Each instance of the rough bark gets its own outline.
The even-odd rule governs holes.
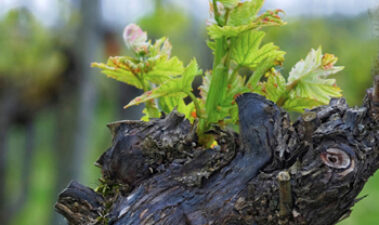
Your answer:
[[[358,201],[356,197],[369,177],[379,168],[379,81],[377,77],[375,87],[368,91],[362,107],[349,108],[343,99],[332,99],[329,105],[316,108],[305,113],[292,124],[289,119],[288,114],[264,97],[250,93],[241,95],[236,101],[239,107],[240,127],[239,134],[218,129],[211,132],[216,136],[219,145],[208,150],[198,146],[194,127],[181,115],[175,112],[163,118],[148,122],[136,121],[120,121],[109,125],[113,135],[113,145],[97,160],[97,165],[102,168],[103,175],[102,184],[95,192],[74,182],[69,185],[60,195],[55,208],[66,217],[70,224],[194,224],[302,224],[323,225],[334,224],[349,215],[351,207]]]

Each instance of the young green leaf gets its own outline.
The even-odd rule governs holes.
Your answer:
[[[190,64],[186,68],[183,73],[183,75],[178,77],[167,80],[166,82],[154,89],[145,93],[129,102],[129,104],[125,106],[125,108],[155,99],[166,96],[176,95],[181,94],[186,94],[183,97],[190,94],[192,90],[192,83],[194,79],[197,75],[201,74],[201,70],[199,70],[196,60],[192,60]]]
[[[264,45],[260,47],[262,40],[265,35],[263,31],[249,30],[251,31],[246,31],[242,33],[238,36],[232,39],[232,57],[238,65],[243,66],[249,67],[249,68],[254,70],[262,61],[269,59],[273,62],[277,59],[283,58],[285,52],[279,50],[279,47],[275,46],[272,42]]]
[[[296,98],[291,98],[284,103],[283,108],[289,111],[300,112],[300,113],[304,112],[305,109],[310,109],[317,106],[322,105],[323,103],[315,99],[303,97],[294,97]]]
[[[153,60],[152,65],[153,63],[151,70],[147,72],[147,73],[143,75],[143,78],[156,84],[161,84],[167,80],[168,80],[177,75],[182,74],[184,70],[183,63],[176,57],[168,58],[168,56],[166,55],[162,55],[154,62]]]
[[[315,100],[324,104],[328,104],[331,97],[341,97],[341,89],[335,85],[335,79],[327,79],[325,78],[340,71],[345,67],[339,66],[333,66],[337,60],[334,56],[327,54],[323,56],[322,53],[321,48],[316,50],[312,49],[305,59],[297,63],[290,72],[288,80],[288,86],[293,87],[288,95],[292,98],[299,96],[303,98],[315,99]]]
[[[268,77],[266,82],[261,83],[261,89],[263,93],[264,96],[268,99],[274,102],[277,102],[282,95],[283,95],[286,90],[286,82],[284,77],[277,71],[273,70],[268,73]]]
[[[153,99],[149,101],[145,102],[145,107],[142,112],[145,115],[140,119],[144,121],[148,121],[152,118],[159,118],[161,116],[161,112],[160,111],[157,107]]]
[[[232,53],[232,57],[238,65],[241,65],[246,66],[252,63],[256,57],[257,53],[257,51],[259,48],[262,40],[265,35],[266,34],[262,31],[258,31],[253,30],[249,31],[246,31],[242,33],[238,36],[234,38],[232,38],[232,49],[231,47]]]
[[[222,119],[229,118],[228,124],[229,123],[236,123],[238,120],[238,109],[237,105],[235,101],[236,97],[241,94],[247,92],[249,92],[249,90],[245,85],[245,83],[246,77],[243,77],[238,74],[237,74],[230,80],[232,81],[228,84],[227,91],[223,99],[220,104],[220,107],[224,108],[228,111],[225,115],[221,115]]]
[[[269,57],[262,61],[261,61],[252,74],[247,82],[247,86],[250,90],[254,92],[259,82],[265,73],[275,65],[275,59]]]
[[[230,26],[228,25],[221,27],[215,24],[211,25],[207,27],[208,34],[211,39],[217,39],[223,37],[229,38],[230,37],[234,37],[247,30],[250,30],[258,27],[258,24],[252,23],[247,25],[234,26]]]
[[[286,24],[279,15],[279,13],[284,13],[282,10],[278,9],[273,11],[272,10],[268,10],[258,17],[254,22],[262,26],[280,26]]]
[[[247,1],[239,3],[236,7],[234,7],[230,13],[229,19],[227,25],[234,26],[246,25],[251,23],[256,17],[257,14],[261,8],[263,4],[264,0],[255,0],[251,1]]]
[[[258,29],[258,28],[270,26],[280,26],[285,24],[285,23],[278,14],[283,11],[279,10],[274,10],[276,11],[268,11],[256,18],[251,20],[249,19],[250,22],[246,24],[236,25],[230,25],[229,23],[226,25],[221,27],[216,24],[211,25],[207,27],[208,34],[211,39],[217,39],[223,37],[229,38],[231,37],[235,37],[242,33],[243,32],[250,30]]]
[[[111,78],[122,82],[136,87],[137,88],[142,89],[143,85],[133,70],[131,61],[126,57],[110,57],[107,63],[108,64],[100,63],[92,63],[91,66],[94,67],[100,68],[104,74]],[[125,62],[130,62],[128,63],[123,63]]]
[[[179,112],[185,115],[186,118],[193,122],[193,121],[197,116],[195,115],[197,115],[194,102],[191,102],[187,104],[185,103],[184,99],[187,95],[184,93],[176,93],[178,94],[161,97],[158,99],[158,103],[160,110],[168,114],[171,112],[175,109]]]
[[[184,116],[192,122],[197,118],[197,115],[194,102],[189,102],[191,103],[186,104],[183,99],[178,103],[178,105],[176,107],[177,111],[183,114],[184,114]],[[170,113],[172,111],[171,109]]]
[[[158,106],[161,111],[168,114],[169,113],[182,102],[183,102],[183,100],[186,96],[186,94],[184,93],[178,93],[174,95],[163,96],[158,99]]]
[[[174,108],[176,108],[178,112],[185,114],[186,118],[191,118],[191,114],[195,109],[194,103],[192,102],[191,102],[187,104],[185,103],[184,99],[187,95],[183,93],[178,93],[175,95],[167,96],[159,98],[159,106],[162,110],[162,111],[166,113],[170,113]]]
[[[212,53],[215,51],[216,47],[215,43],[216,45],[215,41],[207,40],[206,45],[207,43],[207,45],[213,52]]]
[[[231,39],[232,44],[231,46],[232,58],[238,66],[244,66],[249,68],[254,71],[253,75],[249,78],[248,83],[249,86],[253,91],[256,86],[266,71],[267,71],[278,63],[284,60],[285,52],[278,49],[280,48],[270,43],[266,44],[260,47],[262,40],[265,35],[263,31],[250,30],[242,33],[238,36]]]

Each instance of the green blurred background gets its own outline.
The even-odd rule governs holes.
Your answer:
[[[141,106],[122,111],[122,107],[139,93],[133,88],[106,78],[89,66],[92,61],[105,61],[108,56],[126,54],[121,35],[124,26],[130,23],[138,23],[153,38],[168,36],[174,46],[173,53],[187,63],[194,55],[204,70],[211,69],[212,56],[205,43],[206,37],[205,25],[208,14],[208,0],[183,1],[179,0],[106,0],[0,0],[0,224],[24,225],[37,224],[65,224],[64,220],[54,212],[53,206],[59,192],[73,179],[92,187],[97,187],[100,172],[92,163],[110,146],[111,136],[105,125],[110,122],[122,119],[139,119]],[[366,89],[371,86],[373,69],[378,53],[379,21],[375,5],[371,1],[341,0],[318,1],[308,0],[266,0],[265,9],[283,8],[287,13],[285,19],[289,25],[267,29],[266,42],[273,41],[288,53],[282,71],[285,76],[298,60],[305,57],[308,51],[321,45],[324,52],[333,53],[339,57],[338,65],[345,65],[345,70],[335,76],[342,88],[344,95],[350,105],[360,105]],[[379,173],[366,184],[360,196],[369,195],[354,206],[352,216],[340,223],[344,225],[357,224],[374,225],[379,224]]]

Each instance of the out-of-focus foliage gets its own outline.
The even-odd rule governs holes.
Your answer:
[[[148,42],[146,33],[141,30],[138,26],[131,24],[125,28],[124,35],[125,45],[135,53],[135,57],[123,56],[110,57],[107,63],[93,63],[92,65],[101,69],[109,77],[136,87],[145,91],[145,93],[131,101],[126,107],[142,103],[146,103],[143,120],[160,117],[161,112],[170,113],[176,106],[178,111],[184,114],[189,118],[194,106],[199,107],[192,93],[192,83],[195,77],[201,73],[194,59],[187,68],[183,68],[183,63],[176,57],[170,57],[171,53],[171,45],[165,37],[158,40],[153,44],[150,40]],[[188,105],[183,101],[186,96],[192,97],[194,103]],[[158,104],[153,100],[158,99]]]
[[[168,37],[173,46],[178,46],[175,48],[173,48],[173,54],[181,58],[184,62],[188,62],[196,53],[198,46],[191,46],[190,42],[193,43],[197,40],[187,38],[195,33],[191,30],[193,26],[190,15],[184,10],[176,5],[172,4],[166,4],[167,0],[154,0],[155,7],[153,13],[147,15],[143,17],[137,21],[138,24],[143,30],[148,31],[150,39],[157,39],[163,36]],[[189,43],[186,45],[180,45],[183,43]]]
[[[5,88],[17,88],[27,100],[27,102],[37,101],[44,93],[40,92],[53,82],[55,83],[60,70],[64,67],[63,57],[56,47],[52,36],[34,17],[30,12],[25,9],[17,9],[9,12],[0,22],[0,87]]]
[[[175,36],[175,34],[179,35],[182,30],[190,25],[190,19],[186,13],[177,6],[170,4],[163,4],[164,0],[154,0],[155,8],[152,14],[147,15],[139,20],[138,23],[144,30],[148,30],[149,34],[153,34],[159,36],[167,35],[168,36]]]

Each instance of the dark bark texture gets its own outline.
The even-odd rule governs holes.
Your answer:
[[[256,94],[247,93],[236,98],[239,109],[240,134],[215,128],[212,133],[216,138],[219,145],[210,149],[205,149],[198,145],[194,127],[181,115],[175,111],[163,118],[147,122],[137,121],[122,121],[109,124],[113,136],[113,144],[99,159],[96,164],[103,169],[102,184],[96,192],[73,181],[60,195],[56,207],[57,211],[65,216],[70,224],[111,224],[115,225],[180,224],[202,225],[207,224],[265,224],[302,224],[323,225],[334,224],[349,215],[351,207],[358,201],[357,196],[367,180],[379,167],[379,79],[376,78],[374,88],[368,90],[362,107],[349,108],[344,99],[332,99],[329,105],[316,108],[306,112],[292,124],[288,114],[273,103]]]

